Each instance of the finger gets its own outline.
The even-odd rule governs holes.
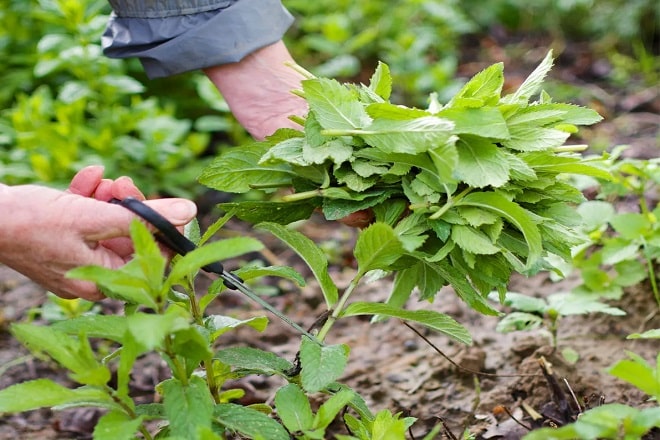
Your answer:
[[[112,185],[112,196],[117,199],[122,200],[128,197],[132,197],[141,200],[145,200],[145,197],[139,189],[135,185],[132,179],[126,176],[122,176],[115,180]]]
[[[137,217],[132,212],[121,206],[107,203],[109,204],[101,204],[89,216],[84,219],[84,223],[79,225],[87,241],[93,242],[118,237],[125,237],[129,236],[130,223]],[[144,202],[150,207],[158,212],[176,226],[181,226],[187,224],[195,217],[197,210],[196,205],[192,202],[186,199],[176,198],[160,199],[151,200]]]
[[[94,194],[94,198],[101,201],[108,201],[113,198],[112,189],[113,185],[113,181],[110,179],[102,179],[99,184]]]
[[[68,191],[73,194],[89,197],[95,193],[97,187],[101,181],[103,175],[104,169],[102,166],[95,165],[86,167],[79,171],[73,178],[69,186]]]

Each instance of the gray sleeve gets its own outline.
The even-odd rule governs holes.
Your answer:
[[[279,41],[294,19],[278,0],[161,0],[157,1],[111,0],[113,12],[102,38],[102,44],[105,55],[112,58],[139,58],[149,78],[163,77],[212,66],[236,62],[255,50]]]

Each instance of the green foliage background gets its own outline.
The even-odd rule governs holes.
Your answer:
[[[0,110],[0,181],[11,184],[37,182],[62,187],[85,164],[100,163],[106,166],[108,176],[131,175],[145,192],[193,196],[204,190],[194,180],[207,161],[218,149],[243,143],[249,138],[233,119],[221,97],[201,74],[193,73],[162,80],[148,81],[137,60],[119,61],[102,56],[99,40],[110,10],[106,0],[6,0],[0,12]],[[437,0],[372,1],[368,2],[284,0],[297,20],[284,38],[298,62],[318,75],[358,81],[367,80],[379,60],[389,64],[397,87],[393,92],[393,102],[422,107],[429,93],[436,92],[441,99],[456,92],[464,80],[457,76],[467,38],[474,42],[498,29],[513,33],[545,35],[552,44],[563,46],[570,40],[590,40],[595,53],[631,67],[623,73],[623,79],[634,71],[651,75],[657,65],[658,26],[660,11],[654,1],[587,0],[526,2],[518,0],[490,0],[486,9],[479,1]]]

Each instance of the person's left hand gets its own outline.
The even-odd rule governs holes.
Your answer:
[[[26,185],[2,188],[2,202],[6,214],[0,221],[0,261],[29,277],[50,291],[64,298],[79,297],[90,300],[97,300],[104,297],[93,283],[67,278],[66,273],[71,269],[85,265],[97,265],[113,269],[123,266],[132,257],[133,249],[128,228],[136,216],[124,207],[106,202],[114,197],[122,199],[128,196],[144,198],[129,178],[120,178],[114,181],[102,179],[103,169],[99,167],[91,167],[83,170],[74,178],[68,191],[62,191],[34,185]],[[145,202],[175,225],[184,226],[196,216],[196,205],[187,199],[172,198],[151,200]]]

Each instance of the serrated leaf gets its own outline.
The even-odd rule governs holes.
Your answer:
[[[338,166],[347,161],[351,158],[354,148],[345,141],[341,139],[332,139],[317,146],[313,146],[307,143],[302,146],[302,157],[305,162],[315,164],[322,164],[328,159]]]
[[[453,133],[461,135],[468,134],[496,140],[501,140],[509,138],[509,130],[501,112],[496,107],[466,108],[453,108],[449,107],[437,113],[436,116],[452,121],[454,125]]]
[[[236,193],[244,193],[250,191],[253,186],[266,187],[282,187],[291,185],[293,174],[287,164],[259,165],[261,157],[271,146],[267,143],[260,143],[233,149],[229,149],[204,168],[198,180],[202,184],[215,190]]]
[[[532,96],[540,91],[543,82],[546,76],[552,67],[553,64],[552,51],[549,51],[541,62],[531,74],[526,79],[516,91],[516,92],[503,98],[500,102],[508,104],[522,102],[527,102]]]
[[[370,145],[386,153],[400,153],[419,154],[447,143],[451,135],[454,124],[450,121],[433,116],[425,116],[408,120],[376,119],[367,127],[357,134]]]
[[[491,255],[499,252],[501,249],[493,244],[486,234],[471,227],[467,226],[455,225],[452,229],[451,239],[462,249],[477,255]]]
[[[282,422],[289,432],[301,432],[313,428],[314,416],[312,412],[310,403],[305,394],[298,385],[292,383],[282,387],[276,392],[274,400],[278,415]]]
[[[347,364],[348,356],[350,350],[348,346],[344,344],[336,345],[321,345],[313,341],[306,337],[303,337],[300,351],[301,371],[300,375],[303,388],[306,392],[311,393],[317,392],[322,390],[333,382],[342,375]]]
[[[258,166],[268,166],[282,162],[294,165],[304,166],[312,164],[303,157],[303,146],[305,143],[305,139],[301,137],[294,137],[282,141],[273,146],[267,151],[263,155],[259,161]]]
[[[211,334],[210,338],[214,340],[225,333],[240,326],[246,325],[260,332],[264,331],[268,323],[268,319],[263,316],[250,318],[243,320],[221,315],[210,315],[204,319],[204,327],[209,330]]]
[[[358,264],[358,269],[361,274],[378,269],[386,270],[398,259],[406,253],[400,240],[392,227],[382,223],[374,223],[362,231],[359,236],[355,248],[354,254]]]
[[[283,426],[267,415],[261,412],[251,408],[229,403],[225,403],[216,405],[213,414],[215,420],[228,429],[239,433],[249,438],[263,440],[289,440],[290,436]]]
[[[143,417],[131,418],[125,412],[119,411],[111,411],[100,418],[94,428],[93,437],[96,440],[133,440],[143,420]]]
[[[38,379],[8,386],[0,391],[0,413],[17,413],[42,408],[50,408],[62,405],[74,405],[80,403],[86,403],[105,408],[118,409],[118,404],[105,392],[99,388],[85,386],[73,389],[67,388],[49,379]]]
[[[356,302],[349,305],[342,313],[342,317],[365,315],[379,315],[388,317],[397,318],[421,324],[429,328],[444,334],[466,345],[471,345],[472,340],[468,330],[446,314],[441,313],[431,310],[407,310],[392,306],[388,304],[365,302]]]
[[[250,347],[232,347],[220,350],[213,356],[226,364],[239,369],[258,372],[261,374],[281,374],[293,368],[293,364],[287,360],[278,356],[274,353],[265,351]]]
[[[336,80],[324,78],[318,78],[302,81],[302,85],[305,98],[309,104],[310,110],[314,113],[317,120],[324,129],[331,129],[346,130],[362,128],[369,124],[370,120],[363,106],[358,100],[357,95]]]
[[[308,219],[317,207],[317,202],[313,199],[307,199],[298,201],[286,202],[256,201],[247,201],[224,203],[217,205],[222,209],[233,214],[241,220],[256,224],[265,221],[286,225],[296,221]]]
[[[447,105],[447,107],[453,107],[464,106],[464,101],[470,99],[476,101],[479,107],[486,105],[495,105],[499,100],[504,81],[503,68],[503,63],[497,63],[490,66],[473,76],[454,97]]]
[[[622,360],[618,362],[608,370],[609,373],[633,385],[647,394],[660,399],[660,378],[658,369],[639,356],[629,352],[628,354],[631,359]],[[657,357],[656,365],[660,366],[660,353]]]
[[[31,351],[37,353],[45,353],[61,365],[70,371],[72,379],[82,384],[104,386],[110,379],[110,372],[107,366],[102,364],[95,358],[88,341],[85,337],[72,337],[61,331],[48,327],[29,324],[12,324],[11,329],[12,334]]]
[[[538,228],[531,219],[527,211],[522,208],[518,205],[493,192],[482,192],[478,193],[471,193],[456,203],[456,206],[475,206],[495,212],[517,228],[523,235],[529,249],[526,266],[529,268],[533,266],[541,256],[543,250],[542,245],[542,238]]]
[[[324,217],[328,220],[339,220],[355,212],[367,209],[379,205],[389,198],[393,195],[393,191],[369,192],[370,197],[355,199],[351,198],[345,199],[338,199],[334,200],[329,198],[324,198],[322,210]]]
[[[516,126],[509,126],[510,139],[502,141],[502,145],[508,148],[518,151],[536,151],[549,150],[563,145],[570,135],[564,131],[548,128],[524,126],[514,125]]]
[[[291,247],[305,262],[312,271],[323,293],[327,305],[331,309],[338,300],[338,289],[329,275],[328,270],[328,261],[326,256],[314,242],[300,233],[277,224],[269,222],[264,222],[256,225],[256,228],[266,230]]]
[[[346,407],[354,398],[356,394],[351,390],[343,387],[340,391],[333,395],[325,402],[320,406],[314,418],[313,425],[314,429],[324,429],[332,423],[342,409]]]
[[[177,379],[168,379],[160,384],[163,395],[165,413],[169,422],[169,428],[172,435],[186,438],[200,427],[210,427],[214,410],[214,402],[206,383],[202,378],[193,375],[185,385]]]
[[[172,285],[177,283],[186,276],[209,264],[246,254],[247,253],[260,251],[264,247],[262,243],[255,239],[250,237],[234,237],[228,239],[220,240],[209,243],[190,252],[178,260],[172,269],[166,281],[167,285]]]
[[[384,100],[388,100],[390,96],[392,88],[392,80],[389,67],[388,65],[379,61],[375,70],[370,79],[369,88]]]
[[[457,145],[458,157],[458,163],[454,174],[461,180],[472,187],[481,188],[488,186],[499,187],[505,184],[509,178],[509,163],[501,150],[494,144],[487,140],[471,136],[465,136],[460,139]]]
[[[515,331],[529,331],[540,327],[543,323],[543,318],[540,316],[535,314],[524,312],[513,312],[508,314],[497,323],[496,327],[496,331],[503,333],[509,333]]]
[[[50,326],[55,330],[60,331],[72,335],[84,334],[88,337],[93,338],[101,338],[111,340],[117,342],[122,342],[127,326],[125,316],[111,315],[85,315],[73,318],[56,322]]]

